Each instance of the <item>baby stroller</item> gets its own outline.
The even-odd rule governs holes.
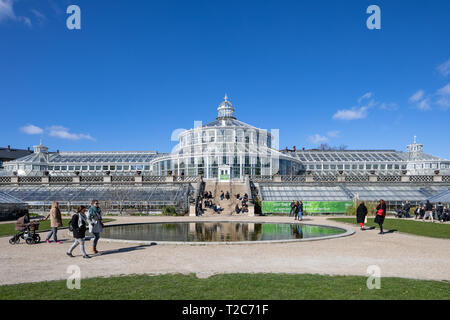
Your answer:
[[[31,245],[40,242],[40,236],[36,232],[39,228],[40,221],[28,223],[25,223],[24,217],[18,219],[15,229],[18,231],[9,241],[10,245],[19,244],[21,237],[27,244]]]

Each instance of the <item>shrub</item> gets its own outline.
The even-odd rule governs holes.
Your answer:
[[[254,206],[254,210],[255,214],[263,215],[262,214],[262,204],[261,200],[258,195],[258,197],[255,199]]]
[[[175,216],[177,215],[176,208],[173,206],[164,206],[162,212],[163,215],[168,216]]]
[[[368,212],[368,216],[372,216],[376,214],[376,208],[378,204],[378,202],[368,201],[369,202],[365,202]],[[353,202],[351,206],[348,207],[346,211],[346,215],[356,216],[356,212],[357,208],[358,207],[360,202]]]

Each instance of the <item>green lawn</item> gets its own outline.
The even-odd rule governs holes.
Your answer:
[[[258,299],[267,300],[271,299],[276,300],[333,299],[344,299],[348,300],[363,299],[450,299],[450,282],[428,281],[394,278],[381,278],[381,289],[368,290],[366,284],[367,278],[354,276],[289,275],[285,274],[236,274],[216,275],[206,279],[199,279],[194,275],[183,275],[177,274],[155,276],[141,275],[86,279],[81,281],[81,290],[69,290],[66,286],[66,281],[56,281],[14,285],[0,286],[0,299],[40,300],[45,299],[53,300],[80,299],[94,300],[101,299],[134,299],[203,300],[207,299],[222,300],[249,300]]]
[[[450,224],[442,224],[439,222],[432,223],[428,222],[422,222],[421,220],[407,219],[409,220],[399,219],[394,219],[386,218],[383,227],[384,231],[393,230],[400,232],[423,236],[433,237],[438,238],[443,238],[450,239]],[[328,218],[331,220],[348,223],[356,224],[356,217],[347,218]],[[378,228],[378,224],[373,223],[374,217],[368,217],[368,223],[364,226],[374,226]]]
[[[10,223],[0,224],[0,237],[8,236],[12,236],[16,233],[15,228],[15,222]],[[38,232],[48,231],[51,229],[50,224],[50,220],[48,220],[40,222],[39,230]],[[69,224],[70,219],[66,218],[63,217],[63,227],[68,227],[68,222]],[[106,222],[113,221],[113,219],[105,219],[103,220],[106,224]],[[34,221],[34,219],[31,220]]]

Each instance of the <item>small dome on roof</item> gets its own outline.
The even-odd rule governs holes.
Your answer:
[[[228,101],[228,99],[227,95],[225,95],[224,100],[219,106],[217,110],[218,110],[218,118],[216,119],[225,119],[229,118],[236,119],[234,116],[234,108],[232,104]]]

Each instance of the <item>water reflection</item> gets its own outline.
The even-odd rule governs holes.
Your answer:
[[[114,239],[151,241],[211,242],[256,241],[269,240],[277,240],[298,239],[318,237],[343,233],[345,231],[337,228],[297,224],[250,223],[232,222],[193,222],[188,223],[163,223],[141,224],[108,227],[104,229],[102,237]]]

